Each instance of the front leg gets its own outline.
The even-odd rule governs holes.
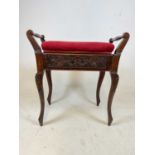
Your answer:
[[[43,82],[43,72],[39,72],[41,73],[36,73],[35,79],[38,91],[40,99],[40,103],[41,107],[39,118],[38,118],[40,126],[44,125],[43,124],[44,109],[45,107],[44,97]]]
[[[115,92],[116,89],[118,84],[119,78],[118,74],[116,72],[112,72],[110,73],[111,77],[111,86],[108,99],[108,104],[107,108],[108,114],[108,125],[110,126],[113,120],[112,113],[111,112],[111,108],[113,99]]]
[[[105,71],[100,71],[99,75],[99,79],[98,80],[96,94],[97,106],[99,106],[100,100],[100,89],[102,84],[103,78],[104,80]]]

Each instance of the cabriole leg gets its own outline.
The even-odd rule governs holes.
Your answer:
[[[40,126],[44,125],[43,124],[44,109],[45,107],[44,97],[43,82],[43,72],[39,73],[36,73],[35,79],[38,91],[40,99],[40,103],[41,107],[39,118],[38,118]]]

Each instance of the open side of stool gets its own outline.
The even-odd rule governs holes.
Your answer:
[[[121,54],[129,39],[129,33],[127,33],[127,32],[120,36],[113,38],[110,39],[109,42],[112,43],[115,41],[121,40],[120,44],[117,47],[113,52],[114,53],[104,52],[98,52],[100,53],[87,51],[82,52],[77,50],[78,51],[73,51],[69,50],[69,51],[54,50],[48,51],[44,50],[41,46],[39,46],[37,42],[34,38],[35,37],[39,38],[43,44],[45,42],[45,38],[44,35],[40,35],[35,33],[31,30],[27,30],[27,36],[34,50],[36,59],[37,71],[35,78],[36,83],[40,99],[41,107],[40,114],[38,119],[41,126],[43,125],[43,120],[45,104],[44,97],[43,82],[43,78],[44,72],[46,72],[46,76],[49,88],[49,91],[47,99],[49,104],[51,104],[52,86],[51,70],[73,70],[94,71],[99,71],[99,78],[98,80],[96,94],[97,106],[99,106],[100,102],[100,90],[105,73],[105,71],[109,71],[110,72],[111,80],[111,85],[108,98],[107,112],[108,114],[108,125],[111,125],[113,119],[111,110],[113,98],[118,84],[119,78],[119,76],[117,72],[118,68],[119,61]]]

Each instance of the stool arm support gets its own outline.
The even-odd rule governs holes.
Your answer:
[[[110,38],[109,41],[110,43],[114,43],[112,42],[120,40],[122,39],[122,40],[118,46],[117,47],[115,51],[115,55],[116,54],[120,53],[120,55],[126,45],[128,41],[130,36],[128,32],[126,32],[121,35],[114,38]]]
[[[130,36],[128,32],[124,32],[126,33],[123,33],[123,35],[115,37],[116,38],[112,38],[108,41],[112,43],[115,41],[121,40],[121,41],[116,48],[113,55],[112,66],[111,71],[117,73],[119,61],[121,54],[126,45],[128,41]]]
[[[40,38],[41,42],[44,42],[45,40],[45,39],[44,35],[41,35],[33,32],[32,30],[28,30],[26,33],[27,37],[31,44],[35,52],[35,54],[40,53],[42,53],[41,47],[40,47],[34,37]]]

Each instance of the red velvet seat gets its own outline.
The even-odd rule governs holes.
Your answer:
[[[70,50],[71,52],[72,53],[95,53],[93,54],[102,53],[112,53],[113,49],[114,49],[114,45],[112,43],[104,42],[78,42],[62,41],[46,41],[42,43],[42,49],[43,49],[45,53],[49,53],[58,52],[65,53],[67,50],[67,54]]]

